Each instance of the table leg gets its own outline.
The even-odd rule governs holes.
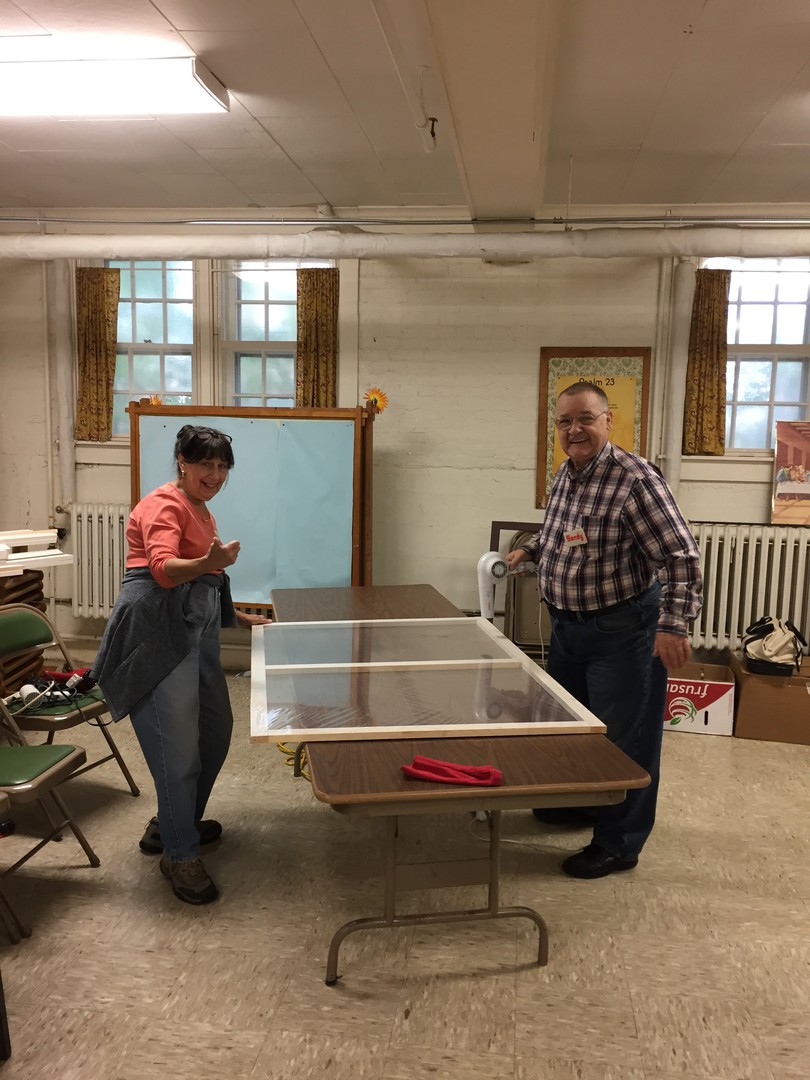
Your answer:
[[[500,811],[492,811],[488,817],[490,832],[488,870],[488,890],[487,907],[441,912],[397,915],[395,908],[397,861],[398,817],[387,818],[387,838],[385,860],[385,875],[384,914],[379,917],[363,918],[347,922],[336,931],[331,940],[327,960],[325,983],[330,986],[337,982],[340,946],[347,936],[358,931],[391,927],[445,923],[485,921],[507,918],[528,918],[537,925],[539,935],[537,964],[544,967],[548,961],[548,931],[544,920],[534,909],[522,906],[500,907],[499,897]],[[453,860],[434,864],[410,864],[411,868],[428,865],[433,871],[445,871],[446,875],[439,881],[439,885],[451,884]],[[475,883],[467,877],[456,882],[463,884]],[[458,861],[458,866],[467,866],[467,861]]]
[[[11,1055],[11,1045],[8,1024],[8,1020],[4,992],[2,984],[2,979],[0,976],[0,1060],[7,1060]]]

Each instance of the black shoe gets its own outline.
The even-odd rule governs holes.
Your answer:
[[[572,807],[552,807],[548,808],[536,808],[532,811],[536,820],[545,824],[558,825],[571,825],[580,826],[593,825],[595,818],[586,811]]]
[[[154,816],[147,825],[143,836],[139,842],[140,850],[147,854],[162,854],[164,847],[160,834],[158,819]],[[222,825],[217,821],[209,819],[196,822],[200,837],[200,844],[207,844],[212,843],[219,839],[222,834]]]
[[[580,852],[569,857],[562,863],[562,871],[572,877],[582,879],[594,879],[603,877],[615,872],[631,870],[637,866],[638,856],[617,857],[592,842]]]

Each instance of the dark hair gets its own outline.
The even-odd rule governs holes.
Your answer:
[[[564,396],[572,396],[579,393],[586,392],[591,392],[596,394],[605,409],[610,407],[609,399],[602,388],[593,382],[583,380],[567,387],[558,394],[558,399]]]
[[[216,458],[220,459],[227,465],[229,470],[234,467],[234,458],[230,436],[218,430],[204,426],[184,425],[177,434],[174,450],[174,461],[178,462],[180,454],[188,462],[192,464]]]

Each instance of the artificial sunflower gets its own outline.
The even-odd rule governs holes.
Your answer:
[[[378,412],[384,411],[388,404],[388,396],[384,391],[377,387],[372,387],[365,392],[364,401],[368,404],[374,406]]]
[[[149,400],[149,405],[162,405],[162,398],[158,395],[150,395]]]

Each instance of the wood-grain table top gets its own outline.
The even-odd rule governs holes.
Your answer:
[[[354,621],[368,619],[449,618],[462,618],[465,614],[429,584],[410,585],[355,586],[326,588],[276,589],[271,594],[274,618],[280,622],[337,621]]]
[[[482,737],[443,739],[414,739],[311,743],[306,745],[313,791],[317,798],[332,805],[388,802],[405,804],[427,799],[452,801],[469,798],[472,792],[484,807],[487,800],[507,797],[594,793],[641,788],[649,783],[649,775],[601,734]],[[401,770],[401,764],[410,764],[415,754],[460,764],[493,765],[504,773],[501,787],[473,787],[409,780]]]

